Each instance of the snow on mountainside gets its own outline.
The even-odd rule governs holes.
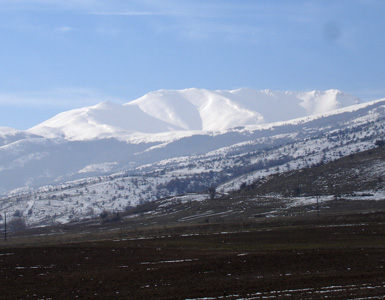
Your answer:
[[[385,120],[385,99],[354,105],[358,99],[336,90],[320,92],[279,92],[242,89],[231,91],[211,91],[196,89],[178,91],[157,91],[124,105],[105,103],[65,112],[25,132],[0,127],[0,196],[0,212],[6,209],[9,213],[22,212],[29,224],[47,224],[51,222],[67,222],[74,218],[82,218],[96,215],[104,209],[116,211],[145,202],[188,192],[201,192],[212,186],[216,186],[218,191],[230,191],[238,188],[244,183],[252,182],[278,172],[300,169],[316,164],[332,161],[344,156],[374,147],[375,141],[384,140]]]
[[[189,89],[181,91],[171,91],[163,90],[150,93],[139,99],[127,104],[128,105],[137,105],[145,112],[150,115],[169,123],[180,127],[186,130],[196,130],[213,131],[226,129],[237,126],[255,124],[259,124],[263,122],[263,116],[259,113],[246,108],[231,97],[231,92],[227,95],[220,91],[212,91],[197,89]]]
[[[81,141],[74,141],[62,139],[35,138],[25,139],[0,147],[0,191],[4,196],[0,201],[0,212],[6,210],[11,214],[24,215],[29,225],[67,222],[74,219],[96,216],[103,210],[118,211],[137,204],[179,194],[204,191],[211,186],[216,186],[219,192],[230,191],[275,173],[306,168],[313,165],[329,162],[350,154],[373,148],[377,140],[384,140],[385,122],[385,99],[343,108],[335,111],[288,121],[262,125],[245,126],[214,132],[194,131],[185,136],[167,141],[132,143],[111,138]]]
[[[150,116],[146,114],[136,106],[124,106],[108,102],[104,102],[94,106],[76,109],[61,113],[54,117],[28,130],[30,132],[42,135],[46,137],[52,138],[56,137],[77,140],[83,140],[99,138],[118,137],[123,137],[135,132],[153,133],[180,130],[180,129]]]
[[[28,132],[51,138],[55,137],[73,140],[84,140],[113,137],[127,140],[139,133],[159,133],[181,131],[213,131],[224,130],[238,126],[264,124],[272,122],[283,121],[330,111],[340,108],[356,104],[358,99],[335,90],[304,92],[278,92],[267,90],[259,91],[248,89],[241,89],[230,91],[213,91],[192,88],[183,90],[162,90],[150,93],[138,99],[123,105],[108,103],[103,103],[93,106],[64,112],[28,130]]]
[[[4,127],[0,127],[0,147],[21,140],[31,138],[35,138],[39,136],[26,132],[17,130],[12,128]]]
[[[332,89],[325,91],[295,92],[289,91],[283,92],[268,90],[263,90],[259,91],[250,89],[239,89],[231,92],[221,91],[220,93],[232,99],[252,111],[257,111],[263,116],[265,124],[274,122],[285,121],[297,118],[328,112],[341,108],[357,104],[360,102],[358,98],[344,93],[336,89]]]

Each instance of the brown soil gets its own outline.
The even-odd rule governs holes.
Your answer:
[[[13,247],[9,244],[0,249],[0,299],[187,299],[325,299],[347,299],[351,298],[382,299],[385,294],[385,224],[359,224],[355,225],[286,227],[282,228],[259,228],[245,232],[163,236],[151,238],[122,238],[114,240],[43,246],[23,246]]]

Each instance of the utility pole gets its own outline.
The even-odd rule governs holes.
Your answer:
[[[316,197],[317,201],[317,215],[319,218],[320,214],[319,199],[319,197],[321,196],[317,195]]]
[[[7,239],[7,214],[5,211],[4,216],[5,216],[4,221],[5,219],[4,224],[4,239],[6,243]]]

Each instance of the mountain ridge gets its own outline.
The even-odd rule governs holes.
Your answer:
[[[56,137],[74,140],[82,140],[113,137],[127,140],[131,136],[138,133],[149,134],[179,131],[219,131],[239,126],[258,125],[281,121],[323,113],[355,104],[359,99],[337,90],[302,92],[279,92],[268,90],[259,91],[250,89],[241,89],[229,91],[218,90],[214,91],[192,88],[183,90],[161,90],[148,93],[142,97],[122,105],[109,102],[102,103],[92,106],[72,110],[61,113],[48,120],[29,129],[27,132],[51,138]]]
[[[92,139],[69,138],[59,132],[50,138],[28,132],[5,145],[0,146],[0,194],[4,195],[0,200],[0,210],[6,209],[10,212],[21,211],[30,224],[44,224],[48,222],[66,223],[73,219],[93,216],[103,210],[118,211],[149,201],[191,192],[203,192],[214,185],[219,192],[226,193],[239,189],[243,185],[277,173],[305,168],[322,162],[326,163],[351,154],[373,148],[377,140],[384,140],[385,122],[385,99],[357,104],[318,114],[274,123],[245,125],[214,131],[184,130],[155,133],[125,132],[115,136],[117,126],[108,134],[101,136],[96,133]],[[84,115],[99,119],[107,118],[110,123],[123,121],[111,119],[109,110],[122,112],[120,108],[128,106],[129,110],[136,105],[116,105],[112,103],[102,103],[95,106],[70,112],[69,116],[85,121]],[[0,132],[0,139],[4,135],[6,144],[8,136],[18,132],[5,129]],[[237,93],[251,93],[247,90],[236,90]],[[168,126],[177,126],[155,118]],[[340,95],[339,91],[331,90],[332,95]],[[204,106],[204,99],[194,99]],[[92,132],[96,124],[88,123]],[[85,135],[90,134],[81,127]],[[264,94],[273,94],[266,90]],[[192,89],[198,93],[202,91]]]

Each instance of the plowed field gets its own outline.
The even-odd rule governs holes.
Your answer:
[[[385,226],[381,224],[359,224],[360,225],[314,226],[257,229],[243,232],[229,232],[137,238],[131,237],[92,242],[38,246],[5,246],[0,249],[0,299],[186,299],[383,299],[385,294]]]

